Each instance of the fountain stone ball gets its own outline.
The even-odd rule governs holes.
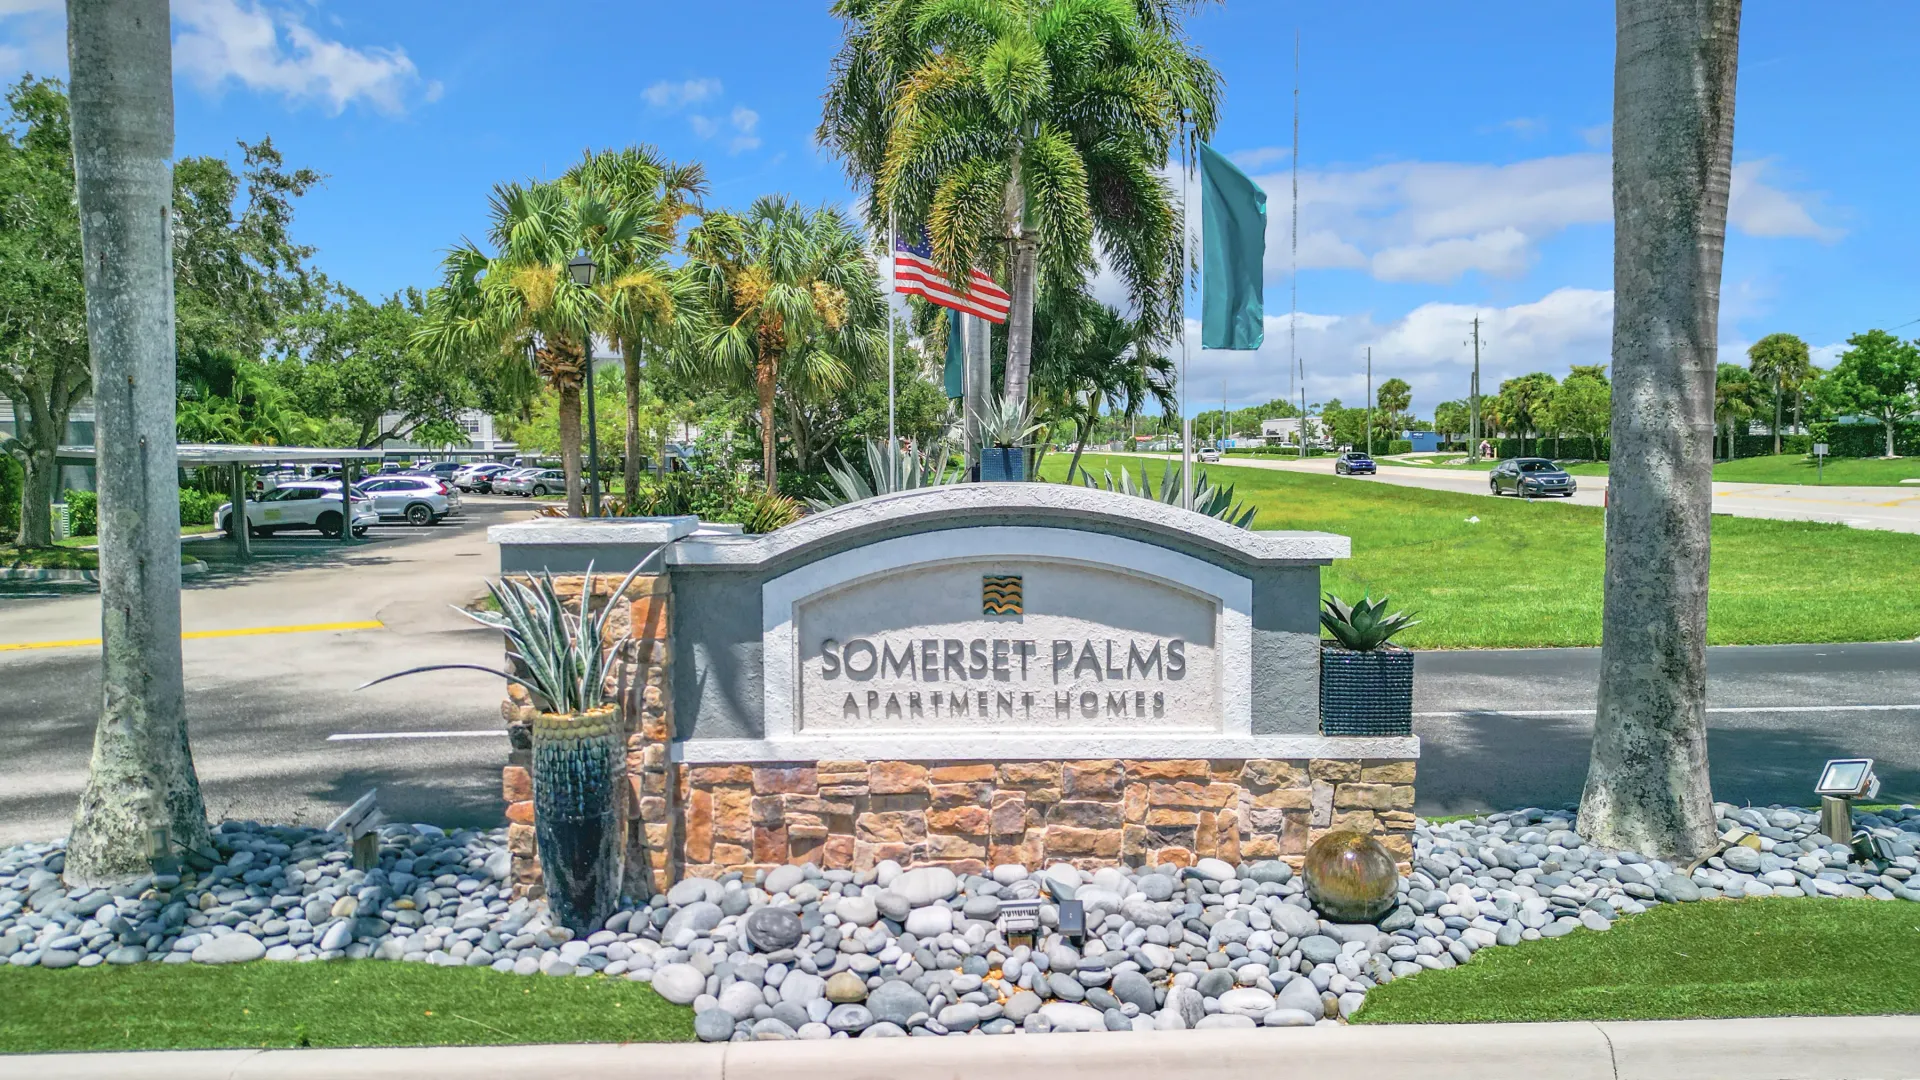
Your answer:
[[[1323,917],[1333,922],[1368,923],[1377,921],[1392,909],[1397,898],[1398,870],[1390,853],[1372,836],[1348,830],[1337,830],[1326,834],[1312,844],[1304,860],[1303,870],[1308,897]]]

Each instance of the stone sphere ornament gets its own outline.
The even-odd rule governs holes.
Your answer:
[[[1398,871],[1391,854],[1373,837],[1349,830],[1337,830],[1326,834],[1312,844],[1302,865],[1308,897],[1323,917],[1334,922],[1373,923],[1393,909],[1397,895]]]

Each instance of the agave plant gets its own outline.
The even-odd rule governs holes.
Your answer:
[[[551,573],[546,571],[526,584],[510,579],[486,583],[499,611],[454,609],[476,621],[505,632],[509,659],[526,672],[525,676],[477,664],[437,664],[409,669],[364,683],[361,689],[408,675],[437,670],[468,669],[491,673],[526,688],[542,712],[565,715],[578,714],[609,704],[605,688],[609,639],[605,627],[616,605],[611,604],[595,615],[587,606],[593,593],[594,573],[589,564],[577,609],[570,613],[557,592]],[[622,596],[634,578],[661,556],[663,549],[656,549],[628,573],[611,595]]]
[[[1043,426],[1036,421],[1031,407],[1025,402],[1004,396],[989,403],[984,408],[974,411],[972,415],[983,445],[999,448],[1013,448],[1023,446],[1027,438]]]
[[[1396,612],[1390,615],[1382,615],[1387,605],[1387,597],[1373,603],[1369,595],[1356,605],[1349,606],[1329,592],[1323,600],[1325,609],[1320,614],[1321,623],[1345,649],[1362,652],[1373,651],[1386,645],[1394,634],[1419,623],[1410,612]]]
[[[1082,480],[1087,487],[1155,500],[1172,505],[1180,505],[1183,501],[1179,472],[1169,465],[1162,474],[1156,491],[1144,466],[1137,485],[1124,465],[1117,481],[1110,470],[1103,470],[1104,483],[1096,481],[1089,471],[1082,470]],[[1243,529],[1250,527],[1257,511],[1252,507],[1235,503],[1235,486],[1215,487],[1203,469],[1195,474],[1193,508],[1197,512]]]
[[[889,470],[885,440],[868,440],[865,444],[866,471],[864,475],[842,456],[838,465],[828,464],[827,469],[835,487],[821,496],[808,498],[808,502],[816,510],[823,510],[893,492],[960,483],[965,478],[962,470],[948,468],[949,449],[943,442],[926,451],[911,450],[897,455]]]
[[[789,496],[762,490],[744,504],[739,515],[743,531],[748,534],[762,534],[772,532],[796,521],[802,516],[802,509],[798,501]]]

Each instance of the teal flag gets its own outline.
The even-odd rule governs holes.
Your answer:
[[[959,312],[950,310],[947,314],[949,333],[944,371],[944,384],[946,396],[950,399],[964,398],[964,346],[962,326],[962,317]]]
[[[1207,144],[1201,146],[1203,275],[1202,280],[1202,348],[1253,351],[1264,343],[1263,268],[1266,228],[1266,194],[1238,168]]]

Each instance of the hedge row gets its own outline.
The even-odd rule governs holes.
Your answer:
[[[64,495],[68,511],[70,536],[90,536],[98,534],[97,492],[68,490]],[[228,500],[222,495],[190,489],[180,489],[180,521],[183,526],[214,524],[217,508]]]
[[[1878,424],[1835,424],[1830,427],[1825,437],[1831,457],[1881,457],[1885,452],[1885,428]],[[1920,455],[1920,420],[1895,425],[1894,438],[1895,453],[1902,456]]]

